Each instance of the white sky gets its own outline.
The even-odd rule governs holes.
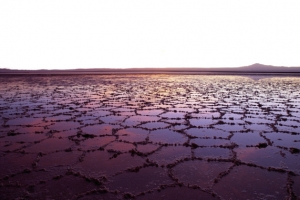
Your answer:
[[[300,0],[292,0],[189,0],[93,0],[0,0],[0,68],[21,69],[58,69],[81,68],[120,68],[143,67],[204,67],[241,66],[259,63],[274,65],[295,66],[300,66]]]

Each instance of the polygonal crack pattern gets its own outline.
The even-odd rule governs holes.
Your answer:
[[[251,78],[244,76],[182,75],[102,75],[0,76],[0,199],[143,199],[299,199],[300,171],[300,78],[282,77]]]

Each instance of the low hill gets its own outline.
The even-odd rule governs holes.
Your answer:
[[[60,70],[13,70],[0,68],[0,74],[80,74],[89,73],[87,74],[95,73],[99,74],[130,73],[188,73],[192,74],[213,72],[218,73],[277,73],[300,73],[300,67],[289,67],[279,66],[265,65],[257,63],[247,66],[238,67],[214,68],[135,68],[121,69],[99,68],[80,69]]]

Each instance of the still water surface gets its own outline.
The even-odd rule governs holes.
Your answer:
[[[45,196],[52,199],[121,199],[125,198],[148,199],[182,199],[184,193],[191,199],[273,199],[300,198],[300,169],[300,78],[296,77],[197,75],[129,75],[112,75],[0,76],[0,199],[30,198],[42,200]]]

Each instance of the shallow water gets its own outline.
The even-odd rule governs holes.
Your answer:
[[[181,194],[187,192],[189,199],[281,199],[289,198],[294,199],[300,198],[298,188],[300,179],[300,77],[252,77],[212,75],[64,75],[51,76],[0,76],[0,199],[42,199],[46,196],[50,199],[124,199],[155,199],[159,198],[174,199],[181,199]]]

